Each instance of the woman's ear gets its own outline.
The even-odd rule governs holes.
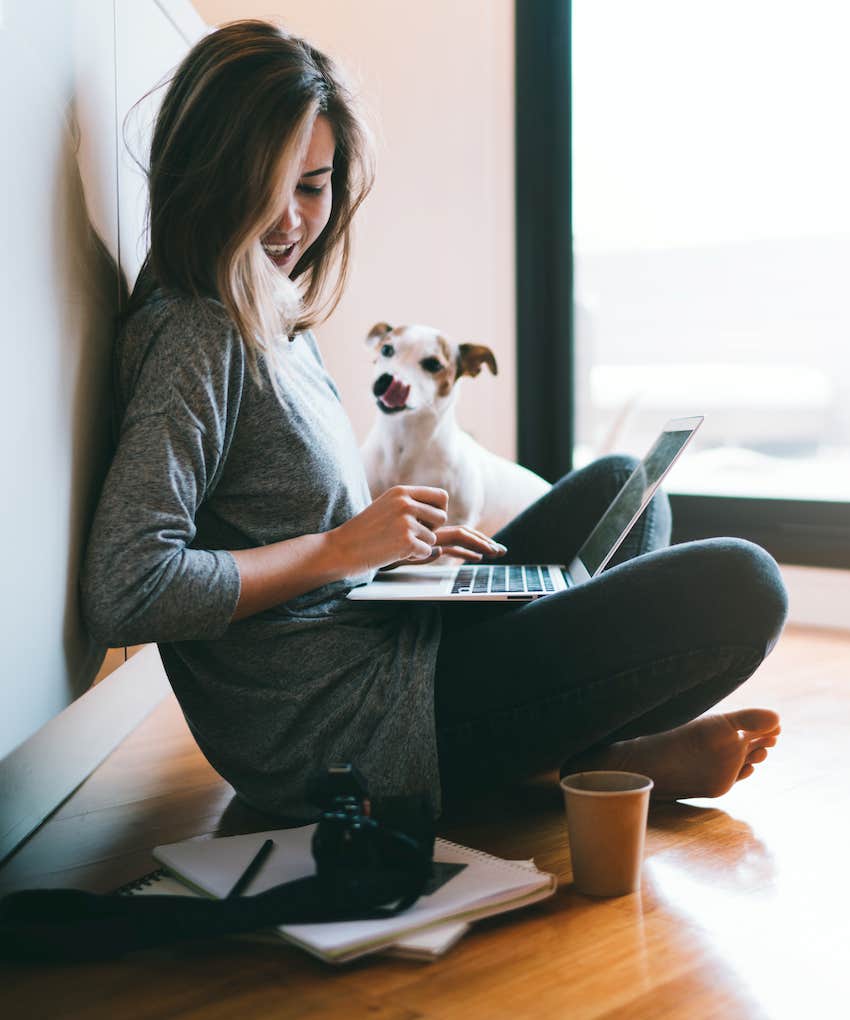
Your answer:
[[[461,343],[458,348],[457,365],[457,378],[463,375],[476,376],[480,373],[482,364],[487,364],[493,375],[497,375],[497,366],[494,354],[490,348],[484,345]]]
[[[372,327],[366,338],[366,342],[368,346],[373,347],[385,336],[392,331],[393,327],[384,322],[379,322]]]

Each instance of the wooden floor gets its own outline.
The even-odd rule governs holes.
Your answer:
[[[1,968],[0,1012],[4,1017],[119,1018],[372,1018],[376,1020],[545,1018],[804,1018],[850,1016],[850,763],[850,635],[789,629],[762,669],[726,705],[766,704],[783,713],[784,736],[757,774],[717,801],[699,801],[652,808],[642,893],[610,901],[592,901],[573,892],[561,801],[553,784],[541,782],[442,823],[442,835],[507,857],[535,857],[539,867],[558,873],[561,885],[556,897],[524,912],[479,923],[441,962],[426,964],[373,957],[338,970],[287,947],[225,941],[135,955],[118,962],[99,965]],[[151,846],[202,833],[225,834],[267,827],[233,803],[230,788],[205,764],[169,698],[0,870],[0,892],[38,885],[68,885],[107,890],[152,869]]]

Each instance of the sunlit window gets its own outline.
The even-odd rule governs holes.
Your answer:
[[[711,0],[573,0],[573,212],[575,259],[576,464],[613,449],[643,454],[666,417],[705,413],[706,421],[691,450],[671,474],[669,489],[676,492],[850,501],[850,59],[850,5],[834,0]]]

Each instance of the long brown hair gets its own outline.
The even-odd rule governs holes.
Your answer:
[[[194,46],[171,79],[154,127],[149,166],[150,242],[148,262],[159,285],[193,295],[217,297],[240,332],[254,371],[258,352],[272,352],[276,338],[309,328],[332,312],[341,297],[349,270],[352,216],[369,192],[374,176],[371,136],[360,115],[351,92],[333,61],[306,42],[267,22],[253,20],[233,22],[210,33]],[[260,238],[274,226],[295,185],[316,115],[326,116],[335,136],[331,212],[327,226],[285,279],[261,250]],[[298,279],[297,293],[290,281]]]

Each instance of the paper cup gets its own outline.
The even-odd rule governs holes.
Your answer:
[[[610,771],[588,771],[563,777],[560,784],[564,794],[569,833],[574,883],[578,891],[589,896],[609,897],[627,894],[639,890],[650,792],[654,784],[650,778],[634,773]]]

